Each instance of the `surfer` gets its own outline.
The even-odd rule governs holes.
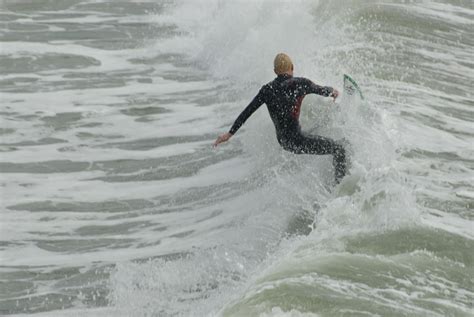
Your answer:
[[[274,80],[262,87],[258,93],[250,103],[237,118],[229,131],[219,136],[215,142],[214,147],[229,140],[253,113],[264,103],[266,104],[271,118],[274,124],[276,131],[277,139],[282,148],[296,154],[311,154],[324,155],[329,154],[333,155],[333,165],[335,169],[335,177],[336,183],[339,183],[346,173],[346,157],[344,147],[340,144],[331,139],[319,136],[307,135],[303,134],[299,122],[300,109],[303,99],[307,94],[316,94],[327,97],[337,98],[339,94],[337,90],[331,87],[317,85],[308,79],[300,77],[293,77],[293,64],[289,56],[283,53],[279,53],[274,60],[274,71],[277,76]]]

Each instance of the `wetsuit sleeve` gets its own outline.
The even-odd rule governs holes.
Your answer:
[[[316,94],[327,97],[331,95],[333,91],[333,88],[328,86],[320,86],[314,83],[310,80],[305,78],[300,78],[300,84],[302,89],[302,93],[303,95],[310,94]]]
[[[228,131],[232,134],[235,134],[237,131],[254,112],[265,102],[264,100],[264,96],[263,87],[250,103],[242,112],[235,121],[230,130]]]

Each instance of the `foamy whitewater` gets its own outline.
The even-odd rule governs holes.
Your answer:
[[[474,8],[471,0],[417,1],[272,1],[268,0],[240,1],[161,1],[1,0],[0,51],[0,169],[1,173],[0,264],[0,314],[51,316],[474,316],[474,98]],[[360,85],[366,99],[342,97],[334,104],[331,99],[308,95],[303,104],[301,121],[304,131],[337,139],[345,138],[350,145],[350,175],[334,188],[331,156],[292,155],[279,147],[266,107],[262,106],[229,142],[213,149],[212,142],[229,127],[262,85],[273,79],[272,62],[278,52],[288,52],[295,64],[295,74],[342,90],[342,74],[350,74]]]

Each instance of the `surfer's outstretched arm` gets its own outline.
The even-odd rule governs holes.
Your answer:
[[[263,88],[259,92],[250,103],[242,112],[237,118],[228,133],[221,134],[214,143],[214,147],[221,143],[229,140],[246,121],[264,102],[263,93]]]
[[[335,101],[339,94],[338,90],[328,86],[320,86],[314,83],[310,80],[305,78],[301,78],[301,82],[304,95],[305,94],[316,94],[327,97],[333,97]]]

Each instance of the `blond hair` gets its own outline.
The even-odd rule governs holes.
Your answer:
[[[290,58],[287,54],[283,53],[278,53],[280,54],[277,54],[274,60],[274,72],[278,75],[286,73],[292,70],[293,70],[293,64]]]

